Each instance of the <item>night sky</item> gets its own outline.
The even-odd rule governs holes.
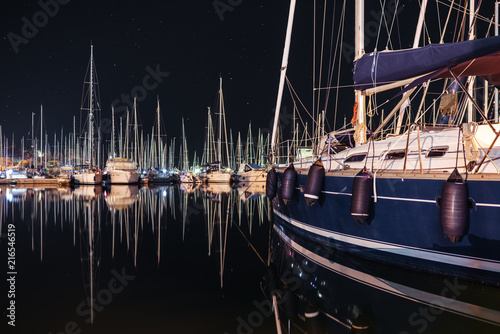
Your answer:
[[[150,133],[154,120],[157,94],[160,99],[162,115],[168,138],[181,137],[181,116],[185,118],[188,144],[191,152],[196,149],[201,156],[207,107],[214,107],[218,89],[218,77],[222,75],[228,128],[233,128],[233,137],[238,130],[245,138],[249,121],[255,130],[259,128],[270,129],[272,125],[288,13],[289,1],[231,0],[183,1],[93,1],[43,0],[39,1],[10,1],[0,7],[0,27],[2,37],[0,75],[0,125],[9,139],[14,131],[17,143],[21,136],[28,136],[31,126],[31,112],[37,112],[37,125],[41,103],[44,108],[44,116],[50,140],[55,132],[59,134],[63,125],[65,134],[71,130],[73,115],[79,120],[83,82],[90,54],[90,43],[94,44],[94,56],[98,77],[101,100],[102,118],[110,118],[112,102],[118,107],[126,105],[123,96],[146,93],[138,104],[139,118],[145,133]],[[288,70],[288,76],[307,109],[312,107],[312,42],[313,20],[312,1],[298,0]],[[393,33],[394,48],[410,47],[417,20],[418,7],[416,0],[402,0]],[[339,107],[350,120],[353,102],[353,91],[349,89],[341,91],[344,95]],[[353,3],[348,1],[345,40],[353,44]],[[340,84],[352,85],[351,65],[345,54]],[[381,10],[378,2],[371,2],[366,9],[366,22],[375,22],[375,14]],[[333,8],[338,21],[342,1],[329,2],[329,17],[333,16]],[[368,35],[366,50],[372,51],[376,40],[373,35]],[[291,113],[292,103],[286,91],[283,106]],[[484,16],[492,17],[492,4],[486,4]],[[325,50],[329,51],[331,27],[328,27]],[[28,36],[26,26],[35,24],[39,25]],[[144,78],[149,75],[149,90],[145,89]],[[322,17],[323,9],[319,4],[317,16]],[[381,36],[380,44],[385,45],[386,36]],[[436,10],[434,3],[428,7],[431,12]],[[151,72],[159,73],[155,82]],[[336,21],[333,33],[338,34]],[[317,55],[321,43],[317,42]],[[316,26],[321,30],[321,21]],[[325,52],[325,59],[331,57]]]

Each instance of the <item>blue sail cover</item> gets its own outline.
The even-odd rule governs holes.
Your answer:
[[[355,89],[362,90],[416,77],[426,75],[424,81],[429,79],[451,77],[448,67],[459,77],[474,75],[482,77],[495,86],[500,88],[500,36],[475,40],[443,44],[431,44],[421,48],[392,51],[376,52],[364,55],[354,62],[353,75]]]

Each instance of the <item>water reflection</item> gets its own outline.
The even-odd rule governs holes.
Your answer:
[[[109,188],[86,186],[74,188],[0,188],[0,234],[4,235],[7,223],[14,222],[19,231],[26,231],[28,235],[18,232],[18,253],[25,258],[37,257],[42,276],[45,268],[60,256],[78,256],[81,275],[69,273],[81,288],[71,293],[72,299],[64,302],[70,305],[79,305],[73,315],[88,314],[88,325],[98,324],[101,316],[103,291],[108,291],[108,282],[113,272],[124,266],[128,272],[140,272],[154,258],[155,265],[159,272],[165,271],[160,266],[163,261],[169,261],[186,255],[173,251],[172,237],[182,243],[199,235],[198,222],[203,223],[204,247],[214,266],[209,270],[218,276],[217,289],[223,289],[225,282],[224,273],[234,267],[234,263],[227,267],[227,253],[246,247],[241,238],[234,240],[244,247],[234,246],[230,251],[227,246],[233,224],[245,224],[244,217],[265,216],[257,211],[268,207],[265,197],[260,195],[250,199],[240,195],[237,190],[227,186],[195,187],[188,189],[177,186],[166,186],[150,188],[140,188],[133,186],[113,185]],[[67,320],[62,319],[63,324],[58,326],[47,324],[47,331],[58,332]],[[22,246],[27,235],[30,240],[30,254]],[[60,270],[70,270],[72,263],[60,262]],[[249,222],[247,226],[255,229],[255,225]],[[265,220],[261,220],[256,226],[262,226]],[[182,234],[175,233],[180,226]],[[170,245],[166,240],[170,232]],[[234,259],[239,255],[234,252]],[[193,262],[185,265],[192,266]]]
[[[294,301],[298,304],[299,314],[304,321],[297,318],[295,322],[304,328],[318,325],[329,333],[348,333],[355,331],[366,333],[469,333],[473,332],[488,333],[497,333],[500,329],[500,292],[498,288],[460,281],[456,278],[428,275],[368,261],[338,252],[332,247],[319,246],[280,226],[275,224],[272,239],[272,260],[283,283],[296,295]],[[304,317],[307,309],[315,308],[319,311],[317,319]]]

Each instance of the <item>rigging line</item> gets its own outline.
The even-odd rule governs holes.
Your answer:
[[[342,10],[341,19],[339,23],[341,27],[337,36],[337,42],[336,49],[339,49],[338,72],[337,77],[337,85],[338,85],[340,81],[341,67],[342,59],[341,55],[342,55],[344,35],[345,22],[346,0],[344,0]],[[335,131],[336,127],[336,121],[338,108],[339,98],[339,91],[337,88],[336,92],[335,101],[335,106],[334,111],[335,109],[334,118],[334,126],[333,128]],[[339,42],[340,40],[340,48],[338,48]],[[332,75],[333,77],[333,73],[332,71]]]
[[[263,264],[266,265],[266,263],[258,252],[250,241],[243,232],[236,222],[232,219],[231,219],[234,224],[233,225],[237,227],[237,228],[244,238],[248,243],[249,245],[258,257]]]
[[[287,82],[288,88],[292,90],[294,95],[295,95],[304,109],[308,116],[312,118],[313,124],[313,129],[314,131],[314,125],[316,125],[320,130],[324,130],[320,124],[311,116],[311,114],[306,108],[302,102],[293,88],[287,76],[285,76],[285,78]],[[312,143],[314,137],[310,137],[309,136],[309,140],[310,138]],[[301,121],[302,121],[302,118],[300,117],[300,113],[296,113],[298,114]],[[314,136],[315,133],[313,130],[312,135]],[[304,122],[301,123],[304,124]]]
[[[453,9],[460,13],[464,14],[468,14],[470,10],[468,8],[468,2],[467,0],[467,5],[463,6],[457,3],[455,8],[454,0],[452,0],[451,4],[445,3],[445,2],[441,0],[437,0],[435,1],[446,6],[450,7],[450,9]],[[481,20],[487,22],[490,20],[487,17],[477,14],[476,17],[479,20]]]
[[[334,1],[333,7],[332,20],[330,36],[330,40],[329,63],[327,85],[331,86],[332,79],[333,73],[333,68],[335,63],[337,52],[337,48],[335,48],[335,52],[332,59],[333,48],[334,34],[334,24],[336,12],[336,1]],[[325,100],[324,109],[326,111],[328,103],[330,94],[329,90],[328,92],[327,90]],[[338,38],[337,41],[338,43]]]
[[[388,33],[388,37],[386,45],[386,49],[388,49],[389,44],[391,40],[390,38],[392,33],[393,28],[395,20],[397,16],[398,8],[399,4],[399,0],[396,0],[396,3],[393,15],[390,29]],[[392,44],[391,42],[391,46],[392,48]]]
[[[444,39],[445,32],[446,32],[450,17],[452,10],[452,6],[454,5],[454,1],[456,0],[452,0],[451,5],[449,8],[447,16],[445,23],[445,24],[440,35],[441,36],[440,39],[439,43],[442,44]],[[439,2],[440,1],[436,1],[436,6],[438,6]],[[441,27],[440,28],[441,30]]]
[[[313,90],[312,95],[312,109],[313,115],[316,109],[315,102],[316,101],[315,96],[314,88],[316,85],[316,76],[315,72],[316,60],[316,11],[316,0],[314,0],[313,5],[314,6],[313,11],[313,57],[312,80],[313,78],[312,86]],[[312,125],[313,132],[314,134],[314,122]],[[313,119],[315,119],[314,116]]]
[[[443,30],[441,24],[441,20],[439,8],[439,4],[440,3],[436,2],[436,7],[438,22],[439,32],[440,34],[438,35],[442,36]]]
[[[382,24],[383,24],[383,21],[386,21],[385,16],[385,8],[386,0],[384,0],[383,5],[381,1],[382,0],[379,0],[379,4],[381,5],[381,17],[379,23],[379,24],[376,41],[375,46],[375,51],[378,50],[378,44],[380,36]]]
[[[423,43],[425,47],[425,35],[426,32],[427,36],[428,44],[431,44],[430,34],[427,27],[426,21],[424,19],[423,24],[423,26],[425,31],[424,35],[423,33],[424,39],[423,37],[424,42]],[[419,0],[419,4],[420,4],[420,0]]]
[[[321,49],[320,55],[319,74],[319,78],[318,87],[321,87],[322,81],[322,70],[323,64],[324,44],[325,28],[326,22],[326,18],[327,0],[324,0],[324,4],[323,23],[322,28]],[[315,113],[319,115],[320,98],[320,94],[321,92],[319,89],[318,94],[317,100],[318,102],[316,107],[317,109]],[[314,88],[313,91],[314,93]]]
[[[297,109],[297,114],[302,125],[306,130],[305,134],[306,133],[308,135],[306,139],[311,139],[312,141],[312,137],[310,137],[307,131],[306,125],[302,118],[300,114]],[[289,89],[291,96],[292,94],[292,99],[294,100],[294,105],[296,105],[295,99],[293,97],[294,96],[292,93],[293,88],[292,88],[290,83],[288,82],[287,83],[287,85]],[[305,109],[304,105],[302,103],[298,97],[297,97],[304,108]],[[309,112],[308,114],[310,115]],[[287,80],[288,81],[288,78]],[[306,111],[307,113],[307,110]]]
[[[473,31],[475,30],[477,18],[478,13],[481,6],[482,0],[479,0],[479,2],[474,10],[473,18],[473,22],[472,23],[469,27],[468,36],[469,34],[469,39],[471,39],[470,36]],[[471,36],[474,38],[471,38],[475,40],[476,36]],[[476,32],[477,34],[477,29]],[[472,11],[472,8],[471,9]]]

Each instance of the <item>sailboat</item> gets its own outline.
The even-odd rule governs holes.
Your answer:
[[[93,45],[91,45],[91,53],[89,63],[89,70],[84,81],[84,86],[88,83],[88,90],[83,91],[83,100],[87,97],[87,103],[86,107],[82,102],[82,111],[88,111],[88,116],[87,121],[88,125],[88,129],[86,137],[87,141],[86,145],[87,151],[85,155],[88,160],[88,167],[84,169],[74,173],[73,177],[76,184],[89,185],[96,185],[102,183],[102,174],[95,164],[94,121],[96,106],[99,107],[99,102],[97,98],[99,95],[94,87],[96,83],[93,78],[97,78],[96,76],[93,54]],[[87,77],[90,80],[87,82]]]
[[[490,37],[450,43],[430,44],[424,47],[418,47],[424,18],[426,1],[422,2],[413,49],[364,53],[364,9],[362,0],[356,1],[356,40],[354,70],[355,104],[353,121],[354,129],[329,133],[317,140],[313,156],[285,163],[277,157],[277,127],[283,86],[286,73],[295,3],[291,0],[271,148],[276,168],[268,173],[266,195],[272,199],[275,221],[312,240],[358,256],[407,268],[496,285],[500,285],[500,228],[498,222],[500,215],[500,125],[497,118],[493,122],[471,93],[472,79],[464,84],[468,77],[479,76],[487,80],[486,90],[500,86],[500,37]],[[367,130],[366,96],[392,92],[395,88],[400,90],[392,94],[394,108],[376,129]],[[416,117],[403,131],[400,119],[393,118],[399,111],[403,116],[410,98],[414,103],[437,81],[442,91],[431,104],[420,102]],[[432,106],[439,106],[441,113],[437,127],[424,124],[424,112],[432,112]],[[345,145],[340,137],[354,134],[355,146]],[[394,132],[382,137],[382,131],[394,119]],[[475,22],[475,10],[469,10],[471,25]],[[482,118],[474,123],[473,114]]]
[[[224,140],[226,153],[226,158],[225,162],[229,163],[229,157],[226,126],[225,119],[225,114],[223,97],[222,86],[222,76],[219,81],[219,113],[218,122],[217,141],[213,143],[215,148],[216,157],[217,161],[210,161],[209,168],[203,178],[208,183],[230,183],[233,172],[223,167],[223,158],[224,156],[222,144]],[[212,124],[209,120],[209,134],[207,137],[207,141],[210,146],[211,132],[210,124]],[[210,109],[209,114],[210,116]]]
[[[181,154],[182,158],[182,162],[181,171],[179,175],[179,181],[182,183],[200,183],[200,180],[194,171],[189,169],[189,162],[187,146],[187,142],[185,134],[184,119],[182,117],[182,152]]]
[[[105,173],[108,175],[110,184],[137,184],[139,181],[140,173],[137,164],[134,160],[128,158],[118,157],[115,156],[114,147],[112,148],[113,156],[106,161]],[[135,136],[135,155],[137,156],[138,139],[137,130],[137,121],[136,98],[134,98],[134,106],[135,124],[134,128]],[[114,111],[112,108],[113,135],[112,133],[114,143]],[[127,132],[126,136],[128,139],[128,111],[127,114]],[[125,147],[125,151],[127,151],[129,147]]]
[[[157,120],[156,119],[157,125],[157,155],[158,169],[151,169],[147,175],[148,183],[152,184],[171,183],[175,181],[175,177],[168,173],[164,165],[165,158],[163,159],[164,154],[162,141],[161,136],[161,130],[160,109],[159,98],[157,98],[157,108],[156,112]]]

